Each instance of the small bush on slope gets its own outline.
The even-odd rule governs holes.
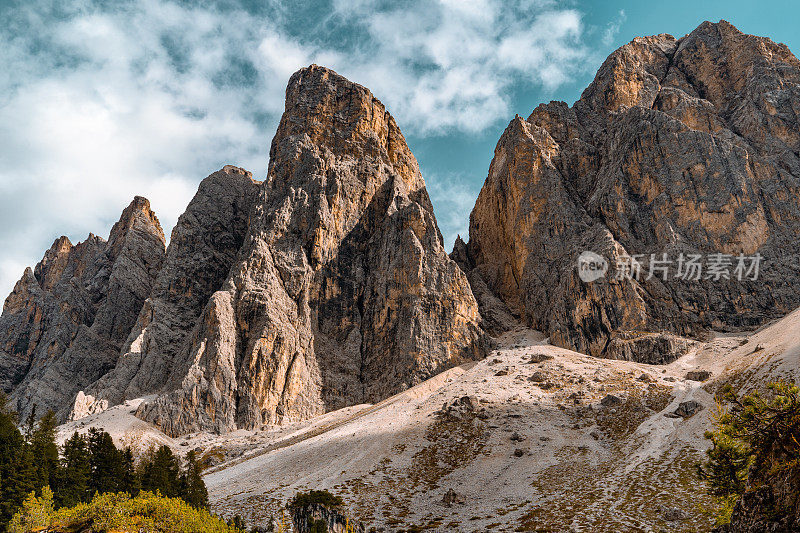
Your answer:
[[[707,482],[709,493],[717,499],[719,505],[716,515],[718,525],[729,523],[737,502],[745,492],[753,490],[779,479],[797,479],[800,456],[800,388],[792,383],[780,382],[770,384],[764,395],[756,391],[739,399],[730,385],[723,388],[718,398],[718,408],[714,430],[705,434],[712,443],[707,462],[699,468],[699,475]],[[771,508],[761,510],[773,519],[792,511],[800,500],[800,487],[796,484],[791,484],[793,491],[783,491],[781,501],[768,502]]]
[[[195,508],[178,498],[167,498],[148,492],[142,492],[133,499],[126,493],[96,495],[91,502],[79,504],[73,507],[53,511],[52,494],[49,489],[45,489],[41,498],[32,493],[26,500],[21,511],[13,518],[9,526],[9,533],[27,533],[49,527],[55,530],[69,530],[79,526],[90,528],[93,532],[103,533],[111,531],[119,532],[132,531],[146,533],[242,533],[242,530],[232,526],[205,510]]]
[[[289,502],[288,506],[291,508],[302,508],[307,507],[313,504],[317,504],[322,505],[330,509],[335,509],[341,507],[343,503],[342,498],[327,491],[314,490],[304,493],[299,493]]]

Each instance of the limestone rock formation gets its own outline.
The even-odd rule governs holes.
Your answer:
[[[62,415],[77,391],[93,382],[114,367],[122,346],[161,267],[164,255],[164,235],[147,199],[136,197],[113,227],[108,242],[94,235],[74,246],[65,236],[57,239],[34,270],[28,268],[5,302],[0,322],[0,377],[4,391],[11,392],[12,404],[24,419],[35,406],[40,414],[51,408]]]
[[[258,192],[258,182],[253,180],[251,173],[233,166],[227,166],[202,180],[197,192],[173,230],[163,267],[159,273],[149,297],[145,302],[115,368],[101,379],[78,395],[72,409],[71,418],[76,419],[131,399],[162,391],[165,387],[178,388],[187,368],[186,355],[191,349],[192,333],[198,326],[202,312],[212,294],[221,289],[247,233],[249,215]]]
[[[536,328],[548,332],[552,343],[599,356],[668,360],[677,354],[651,353],[675,342],[663,332],[698,338],[708,330],[755,327],[800,305],[800,294],[794,288],[800,277],[797,236],[800,228],[800,63],[785,45],[741,33],[728,22],[704,23],[681,40],[665,34],[635,39],[610,55],[574,107],[561,102],[539,105],[527,119],[514,118],[502,136],[470,220],[470,241],[463,259],[471,280],[479,279],[517,315]],[[605,277],[587,283],[578,276],[577,259],[583,250],[602,255],[610,265]],[[680,255],[700,254],[704,270],[699,281],[677,278]],[[758,280],[735,278],[738,254],[762,256]],[[715,256],[727,263],[730,279],[704,279]],[[638,281],[623,274],[633,257],[642,268]],[[665,259],[672,261],[665,276],[652,259]]]
[[[368,90],[323,67],[311,66],[293,74],[286,92],[286,109],[271,147],[269,172],[251,212],[248,234],[223,287],[209,298],[185,356],[185,366],[171,379],[158,399],[141,407],[138,415],[174,435],[202,429],[221,431],[299,420],[347,405],[381,400],[456,364],[484,356],[489,341],[480,326],[478,307],[462,270],[447,256],[418,166],[393,118]]]

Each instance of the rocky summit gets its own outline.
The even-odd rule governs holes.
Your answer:
[[[24,419],[35,409],[41,414],[50,409],[64,414],[77,392],[102,376],[114,367],[127,337],[162,265],[164,257],[164,234],[147,200],[136,196],[113,227],[108,241],[94,235],[74,246],[65,236],[57,239],[34,269],[27,269],[5,302],[0,320],[0,377],[4,391],[11,392],[12,404]]]
[[[393,118],[368,90],[323,67],[311,66],[293,74],[286,91],[286,108],[271,147],[268,175],[257,196],[245,240],[222,288],[211,296],[174,382],[179,386],[140,408],[140,416],[174,435],[203,429],[222,431],[300,420],[348,405],[379,401],[455,365],[484,356],[489,340],[481,329],[478,308],[464,273],[446,254],[420,170]]]
[[[262,184],[244,170],[230,165],[206,178],[173,231],[166,255],[162,233],[144,198],[133,201],[107,243],[94,237],[74,248],[65,238],[57,241],[34,272],[27,272],[7,301],[3,316],[1,378],[24,414],[34,405],[57,410],[62,418],[79,419],[136,398],[155,397],[139,407],[138,415],[172,435],[201,430],[219,432],[297,421],[349,405],[379,401],[454,366],[483,357],[492,343],[485,331],[466,275],[446,253],[419,167],[393,118],[368,90],[323,67],[311,66],[293,75],[286,92],[286,109],[272,144],[268,176]]]
[[[549,335],[551,343],[594,355],[660,363],[684,354],[690,342],[677,336],[702,338],[708,330],[751,328],[785,314],[800,304],[800,266],[796,236],[800,230],[800,62],[785,45],[742,33],[725,21],[703,24],[680,40],[666,34],[635,39],[610,55],[580,99],[571,107],[560,101],[538,106],[528,118],[515,117],[498,142],[488,175],[470,218],[470,240],[458,253],[478,295],[487,287],[491,294],[480,299],[483,313],[500,317],[505,310]],[[579,277],[578,258],[584,250],[599,255],[609,267],[604,277],[587,283]],[[704,269],[700,275],[680,276],[681,261],[694,256]],[[742,254],[746,270],[761,256],[759,276],[734,276]],[[721,276],[708,269],[713,260],[726,266]],[[634,263],[640,266],[641,275],[632,277]]]

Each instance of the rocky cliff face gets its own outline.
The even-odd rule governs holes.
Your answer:
[[[11,393],[12,404],[25,418],[35,406],[41,415],[49,408],[62,413],[76,393],[113,368],[128,334],[162,264],[164,255],[164,234],[146,199],[137,197],[124,211],[120,219],[113,227],[108,242],[91,234],[86,241],[73,246],[65,236],[56,240],[35,269],[28,268],[5,302],[0,323],[0,377],[4,390]]]
[[[550,335],[552,343],[592,354],[639,359],[646,358],[667,359],[686,344],[658,332],[666,331],[697,338],[710,328],[754,327],[799,305],[800,295],[793,287],[800,279],[796,236],[800,227],[800,63],[784,45],[743,33],[725,22],[705,23],[680,40],[666,34],[636,39],[610,55],[573,108],[560,101],[538,106],[527,119],[515,118],[499,140],[487,179],[471,215],[466,269],[503,301],[513,313]],[[604,278],[588,283],[581,280],[576,267],[579,254],[586,249],[602,256],[611,264]],[[677,279],[680,255],[700,254],[705,268],[699,281]],[[739,281],[734,274],[739,254],[749,255],[761,254],[759,279]],[[707,279],[709,255],[730,253],[729,279]],[[642,266],[640,279],[627,279],[623,266],[633,258]],[[650,277],[651,254],[662,260],[667,253],[668,275],[657,269]]]
[[[324,68],[313,66],[294,74],[287,89],[286,109],[271,148],[269,173],[263,185],[241,168],[228,166],[206,178],[175,228],[165,257],[163,234],[145,199],[136,198],[106,241],[94,237],[74,247],[64,238],[57,241],[34,271],[28,270],[6,302],[0,325],[0,378],[25,416],[34,404],[76,419],[137,397],[153,395],[158,399],[139,408],[138,415],[174,435],[196,430],[225,431],[304,419],[346,405],[379,401],[450,367],[485,355],[491,342],[482,329],[477,305],[464,272],[447,256],[420,170],[393,118],[369,91]]]
[[[221,289],[247,233],[249,215],[258,192],[258,182],[253,180],[251,173],[233,166],[228,166],[202,180],[197,192],[173,230],[164,264],[126,342],[115,368],[101,379],[77,395],[70,418],[76,419],[131,399],[162,391],[166,388],[178,389],[187,369],[186,354],[191,350],[192,334],[198,326],[202,312],[212,294]]]
[[[369,91],[328,70],[313,65],[293,75],[286,91],[286,109],[271,148],[269,172],[250,216],[250,227],[237,260],[221,290],[211,296],[193,336],[180,386],[140,409],[139,415],[173,435],[201,429],[223,431],[302,419],[347,405],[380,400],[460,362],[484,356],[487,340],[480,326],[478,309],[464,274],[446,255],[418,165],[392,117]]]

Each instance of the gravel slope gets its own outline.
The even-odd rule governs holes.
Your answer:
[[[719,335],[670,365],[660,366],[599,359],[549,345],[539,333],[521,327],[499,338],[499,348],[485,360],[455,368],[376,405],[355,406],[286,427],[237,432],[226,435],[196,434],[173,440],[132,416],[137,401],[61,427],[61,437],[94,425],[108,429],[118,442],[166,443],[179,452],[198,449],[209,466],[205,477],[214,510],[227,515],[240,514],[251,523],[263,523],[280,512],[287,499],[300,490],[327,489],[343,496],[350,514],[380,531],[398,531],[413,524],[427,527],[429,531],[608,531],[707,531],[711,525],[701,510],[710,503],[694,475],[694,465],[703,458],[706,443],[703,437],[715,409],[713,395],[720,385],[730,382],[743,391],[781,377],[797,379],[800,355],[800,315],[799,311],[748,336]],[[669,417],[682,402],[698,401],[704,408],[689,418]],[[692,370],[708,370],[712,377],[704,382],[685,379]],[[457,493],[456,503],[445,504],[442,497],[451,488]]]

